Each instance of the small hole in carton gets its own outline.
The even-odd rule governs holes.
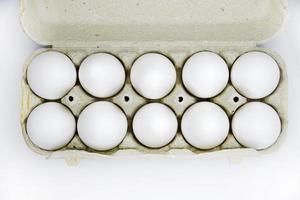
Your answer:
[[[239,97],[234,97],[233,100],[235,103],[239,102]]]
[[[178,96],[178,102],[181,103],[184,101],[184,98],[180,96],[179,98]]]
[[[69,98],[68,98],[70,102],[73,102],[74,101],[74,97],[73,96],[69,96]]]
[[[125,96],[124,99],[125,102],[129,102],[130,101],[130,97],[129,96]]]

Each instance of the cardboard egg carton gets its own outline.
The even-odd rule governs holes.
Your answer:
[[[150,149],[142,145],[134,138],[131,125],[132,119],[135,113],[141,106],[151,102],[160,102],[171,107],[177,115],[179,123],[184,111],[193,104],[204,100],[195,97],[184,89],[181,79],[181,71],[186,60],[195,53],[203,51],[212,51],[222,56],[230,68],[239,56],[250,51],[262,51],[273,57],[278,63],[281,73],[280,83],[276,90],[269,96],[258,101],[267,103],[274,107],[280,116],[282,123],[282,131],[277,143],[267,150],[258,152],[263,153],[272,150],[282,143],[287,132],[287,108],[288,84],[285,64],[278,54],[268,49],[257,48],[257,45],[266,42],[280,31],[285,21],[287,14],[287,4],[285,0],[227,0],[217,1],[171,0],[167,1],[153,0],[99,0],[80,0],[76,1],[64,0],[21,0],[21,19],[25,32],[36,42],[47,47],[37,51],[28,60],[25,64],[22,85],[23,92],[22,101],[21,122],[23,135],[29,147],[39,154],[56,157],[73,158],[108,155],[115,155],[121,152],[138,152],[154,154],[169,154],[173,152],[184,151],[199,155],[209,152],[221,152],[221,150],[238,151],[242,152],[247,150],[238,143],[230,132],[224,144],[210,150],[200,150],[193,147],[186,142],[180,132],[180,126],[174,140],[168,145],[160,149]],[[77,134],[67,146],[57,151],[46,151],[39,148],[31,142],[26,132],[26,120],[31,111],[38,105],[46,101],[33,93],[27,83],[26,72],[28,66],[36,55],[49,50],[59,51],[69,56],[78,69],[83,59],[96,52],[107,52],[113,54],[123,62],[127,76],[125,87],[116,95],[107,99],[98,99],[87,94],[78,83],[60,102],[68,107],[73,113],[77,117],[86,106],[93,102],[103,100],[110,101],[120,106],[127,115],[129,127],[127,135],[121,144],[115,149],[104,152],[98,152],[84,145]],[[130,83],[129,72],[134,61],[140,56],[149,52],[158,52],[168,57],[174,64],[177,70],[177,82],[175,87],[167,97],[154,101],[146,99],[135,92]],[[225,90],[218,96],[209,100],[221,106],[226,112],[230,118],[240,106],[252,100],[246,98],[240,95],[229,82]]]

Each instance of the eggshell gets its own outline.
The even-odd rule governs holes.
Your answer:
[[[101,151],[105,151],[110,150],[118,146],[122,141],[126,135],[128,125],[126,116],[120,108],[114,104],[109,102],[104,101],[100,101],[91,104],[84,109],[80,114],[78,119],[77,128],[79,136],[84,144],[93,149]]]
[[[210,52],[199,52],[190,57],[186,62],[183,69],[182,76],[182,80],[184,85],[189,92],[195,96],[201,98],[210,98],[215,96],[221,93],[225,88],[228,82],[229,78],[229,70],[227,65],[224,59],[217,54]]]
[[[201,102],[193,105],[185,112],[182,118],[181,125],[182,133],[187,142],[193,146],[197,148],[205,150],[214,148],[222,144],[228,136],[230,124],[228,117],[224,111],[221,107],[213,103],[207,102]]]
[[[232,130],[235,137],[243,146],[259,150],[265,149],[269,147],[275,143],[279,136],[281,131],[281,121],[276,111],[270,106],[264,103],[258,102],[253,102],[246,104],[239,109],[238,110],[233,117],[232,122]]]
[[[154,53],[150,53],[143,55],[137,59],[134,63],[132,67],[130,76],[132,85],[137,92],[141,95],[149,99],[158,99],[162,98],[171,92],[175,85],[176,81],[176,70],[172,62],[166,57],[160,54]]]
[[[31,141],[40,148],[46,150],[56,150],[61,148],[67,145],[71,140],[74,136],[76,129],[76,122],[75,118],[69,109],[59,103],[54,102],[45,103],[40,105],[33,109],[33,110],[29,115],[27,119],[26,126],[27,133]]]
[[[79,79],[82,86],[88,93],[96,97],[101,98],[105,98],[110,97],[118,93],[122,88],[125,83],[126,75],[125,70],[123,65],[117,58],[110,54],[106,53],[97,53],[89,56],[81,63],[79,70]]]
[[[76,69],[74,65],[70,59],[65,55],[59,52],[51,51],[47,51],[36,56],[29,65],[27,71],[27,80],[29,85],[33,92],[44,99],[53,100],[59,99],[66,95],[71,88],[75,85],[77,77]]]
[[[280,79],[280,70],[278,65],[276,61],[272,57],[265,53],[261,52],[250,52],[243,55],[237,59],[232,68],[231,73],[231,80],[234,87],[243,95],[248,98],[254,99],[258,99],[263,98],[271,94],[277,87],[279,83]]]
[[[151,148],[159,148],[163,147],[171,142],[175,136],[177,132],[178,124],[176,116],[174,112],[167,106],[163,104],[157,103],[152,103],[144,106],[138,110],[134,117],[133,122],[133,131],[135,136],[138,140],[140,142],[144,145]]]

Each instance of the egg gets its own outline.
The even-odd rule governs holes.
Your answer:
[[[27,133],[31,141],[37,146],[42,149],[47,150],[57,150],[67,145],[71,141],[75,134],[76,128],[76,122],[75,118],[69,109],[63,105],[59,103],[53,102],[49,102],[40,105],[33,109],[29,115],[26,122],[26,127]]]
[[[33,59],[29,65],[27,71],[27,80],[30,87],[33,92],[37,95],[45,99],[52,100],[60,99],[68,93],[76,83],[77,75],[76,69],[72,61],[65,55],[59,52],[53,51],[48,51],[40,54],[33,58]]]
[[[174,87],[176,82],[176,70],[172,62],[168,58],[163,55],[156,53],[147,53],[138,58],[134,63],[131,69],[130,78],[131,78],[131,82],[135,90],[141,95],[149,99],[159,99],[164,97],[169,94]]]
[[[229,132],[230,124],[228,117],[224,111],[221,107],[213,103],[207,102],[201,102],[193,105],[187,109],[182,118],[181,125],[182,134],[188,143],[196,148],[205,150],[214,148],[220,145],[224,142],[227,137]]]
[[[224,59],[217,54],[212,52],[200,52],[195,54],[188,59],[184,65],[182,73],[182,80],[185,87],[191,94],[197,97],[202,98],[210,98],[216,96],[222,92],[225,88],[228,82],[229,78],[229,70],[227,65]]]
[[[233,117],[232,122],[232,130],[235,137],[239,143],[246,147],[255,149],[260,150],[265,149],[273,145],[277,140],[281,132],[281,121],[276,111],[270,106],[264,103],[258,102],[252,102],[247,104],[246,104],[239,109],[238,110]]]
[[[177,132],[178,125],[177,118],[174,112],[167,106],[163,104],[159,103],[151,103],[144,106],[138,110],[134,117],[132,125],[134,134],[138,141],[145,146],[152,148],[160,148],[165,146],[171,142],[174,138]]]
[[[246,97],[252,99],[258,99],[263,98],[271,94],[277,87],[279,83],[280,77],[280,70],[278,65],[276,61],[272,57],[265,53],[261,52],[248,52],[237,59],[234,64],[231,71],[231,80],[233,85],[237,90],[241,94]]]
[[[121,90],[125,83],[126,75],[125,70],[123,64],[119,60],[119,59],[112,55],[107,53],[98,53],[88,56],[81,64],[79,70],[79,80],[82,87],[90,94],[96,97],[101,98],[105,98],[110,97],[116,94]]]
[[[83,143],[89,147],[95,150],[101,151],[105,151],[110,150],[116,147],[122,142],[126,135],[127,131],[128,124],[126,116],[120,108],[116,105],[110,102],[103,101],[99,101],[91,104],[84,109],[80,114],[78,119],[77,128],[79,136]]]

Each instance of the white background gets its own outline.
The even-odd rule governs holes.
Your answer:
[[[77,199],[183,199],[191,198],[220,200],[233,199],[245,199],[300,200],[300,194],[300,94],[300,0],[290,0],[290,12],[289,21],[282,35],[272,41],[266,46],[278,52],[286,61],[289,78],[289,130],[287,139],[283,146],[276,152],[260,157],[247,157],[238,163],[232,162],[225,156],[220,156],[204,160],[200,158],[190,157],[173,158],[169,157],[151,158],[144,158],[140,157],[82,160],[78,166],[73,167],[67,166],[63,160],[48,160],[32,152],[26,145],[21,135],[19,121],[21,98],[21,91],[20,82],[22,74],[22,67],[25,60],[38,46],[23,33],[19,21],[18,0],[0,0],[0,89],[1,93],[0,104],[0,200],[20,200]]]

